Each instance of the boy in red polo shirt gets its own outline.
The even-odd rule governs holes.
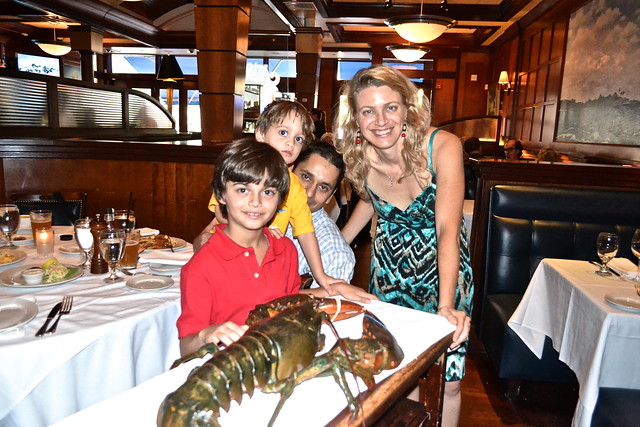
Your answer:
[[[228,345],[239,338],[247,328],[244,323],[248,313],[257,305],[285,295],[298,293],[300,284],[296,247],[291,240],[274,238],[266,226],[270,221],[289,190],[289,175],[287,166],[279,152],[268,144],[259,144],[251,140],[241,140],[228,146],[217,159],[212,186],[215,195],[228,219],[228,223],[215,225],[216,231],[202,247],[183,268],[181,274],[181,314],[177,322],[179,332],[181,355],[191,354],[206,343],[214,342]]]
[[[289,170],[290,186],[283,203],[270,224],[270,228],[275,236],[282,237],[291,223],[293,236],[298,240],[316,282],[321,286],[331,295],[338,293],[335,289],[342,288],[347,284],[343,280],[334,278],[326,274],[323,266],[319,247],[312,220],[311,212],[307,204],[307,196],[306,191],[295,174]],[[261,113],[256,124],[256,137],[257,141],[266,143],[277,150],[289,167],[292,167],[301,150],[313,137],[313,120],[305,107],[296,101],[280,100],[272,103]],[[209,237],[214,224],[226,222],[224,216],[216,212],[217,198],[214,193],[209,203],[209,209],[215,213],[216,217],[203,231],[194,242],[194,249],[198,250],[199,245]]]

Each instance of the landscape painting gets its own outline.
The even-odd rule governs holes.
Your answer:
[[[640,146],[640,0],[594,0],[577,11],[570,17],[556,140],[563,141]]]

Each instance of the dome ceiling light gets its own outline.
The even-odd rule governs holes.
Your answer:
[[[423,6],[423,0],[421,0],[420,11],[420,15],[409,15],[393,17],[386,19],[385,23],[392,28],[403,38],[414,43],[425,43],[433,40],[441,36],[445,30],[456,25],[457,21],[447,17],[432,15],[426,15],[422,14]],[[442,5],[446,8],[446,0]]]
[[[385,47],[399,60],[405,62],[412,62],[416,61],[420,59],[430,51],[430,49],[419,46],[409,45],[392,45]]]

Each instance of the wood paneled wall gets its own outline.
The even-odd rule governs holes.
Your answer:
[[[513,137],[521,140],[526,149],[536,151],[543,147],[551,146],[558,152],[566,155],[578,162],[640,165],[640,149],[636,146],[626,146],[607,144],[556,142],[555,137],[561,90],[567,32],[571,14],[592,0],[563,0],[547,10],[535,21],[516,33],[513,37],[497,48],[491,55],[492,78],[496,81],[501,70],[508,70],[510,76],[516,83],[516,91],[503,98],[502,113],[506,120],[506,128],[503,134],[508,138]]]
[[[210,185],[213,172],[212,160],[209,164],[175,163],[170,162],[81,159],[4,158],[1,163],[4,169],[4,188],[6,197],[13,192],[28,192],[83,191],[88,193],[87,214],[92,216],[110,207],[121,209],[127,207],[130,191],[134,194],[137,225],[141,227],[150,227],[158,229],[162,232],[191,241],[212,218],[212,214],[206,209],[211,194]]]

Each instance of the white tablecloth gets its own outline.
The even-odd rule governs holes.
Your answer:
[[[584,261],[545,259],[539,265],[520,304],[510,319],[508,324],[537,356],[541,357],[545,336],[549,336],[562,361],[572,369],[579,382],[579,399],[573,421],[573,426],[589,426],[598,395],[599,387],[640,388],[640,314],[617,309],[605,302],[605,295],[612,294],[638,298],[632,283],[616,276],[602,277],[594,274],[596,267]]]
[[[193,367],[201,364],[203,360],[196,360],[154,378],[144,384],[75,414],[57,424],[58,427],[83,426],[105,426],[123,425],[141,427],[155,427],[158,408],[166,395],[180,386]],[[401,365],[395,370],[385,371],[375,377],[378,382],[409,363],[431,345],[453,331],[453,327],[442,317],[380,302],[372,302],[367,308],[381,319],[393,334],[405,353],[405,357]],[[298,386],[285,404],[276,422],[275,426],[323,426],[336,416],[346,405],[345,397],[333,378],[329,376],[310,380]],[[265,394],[256,390],[252,398],[245,395],[240,406],[233,402],[229,413],[222,412],[220,421],[223,426],[245,426],[266,425],[279,399],[279,394]],[[362,329],[362,315],[350,319],[334,323],[341,336],[359,337]],[[330,348],[335,341],[327,327],[322,327],[327,340],[325,348]],[[347,373],[347,380],[355,394],[358,394],[353,377]],[[358,383],[360,390],[365,391],[366,387],[359,379]]]
[[[0,299],[21,297],[35,300],[39,311],[35,319],[17,330],[0,334],[0,426],[33,426],[49,425],[75,412],[133,387],[165,371],[179,355],[176,322],[179,312],[179,269],[173,276],[175,283],[170,289],[154,292],[141,292],[128,289],[124,281],[108,285],[101,281],[107,274],[93,275],[89,273],[74,281],[53,287],[22,289],[0,286]],[[65,295],[75,296],[71,313],[62,317],[56,333],[37,338],[33,335],[41,326],[50,310]],[[61,254],[57,250],[60,246],[74,243],[58,241],[55,255],[62,263],[79,264],[82,257]],[[44,261],[33,259],[36,250],[31,243],[19,247],[31,256],[18,265]],[[69,233],[70,228],[55,227],[56,234]],[[1,268],[0,273],[17,265]]]

